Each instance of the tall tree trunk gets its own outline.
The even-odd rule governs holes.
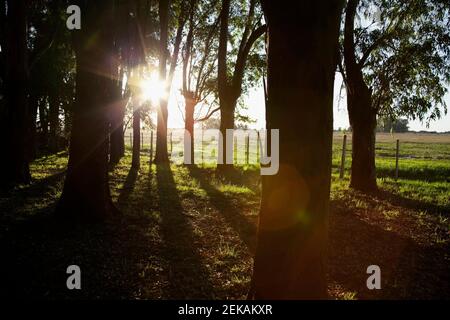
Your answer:
[[[141,138],[140,121],[141,123],[140,111],[139,107],[134,105],[133,108],[134,109],[133,114],[133,140],[132,161],[132,167],[136,169],[139,169],[140,165],[140,154],[141,142]]]
[[[221,121],[220,128],[223,138],[223,152],[218,155],[223,158],[217,160],[223,164],[218,164],[217,168],[219,172],[228,172],[233,169],[233,164],[227,164],[225,161],[227,154],[225,146],[227,142],[226,133],[226,129],[234,129],[234,117],[237,101],[242,92],[242,84],[248,56],[253,45],[258,38],[266,32],[266,25],[264,25],[252,30],[256,4],[256,0],[251,0],[245,28],[241,39],[237,56],[235,63],[232,79],[229,79],[227,73],[227,57],[228,51],[227,47],[228,39],[228,31],[230,8],[230,0],[222,0],[222,9],[220,17],[220,28],[218,58],[218,86],[221,114]]]
[[[69,139],[72,128],[72,106],[71,106],[64,109],[64,135],[66,139]]]
[[[59,117],[59,109],[60,104],[59,101],[59,97],[55,93],[49,94],[49,125],[50,129],[49,134],[49,148],[51,152],[56,152],[59,147],[58,143],[60,130]]]
[[[365,83],[360,63],[356,60],[354,36],[354,21],[359,0],[349,0],[347,4],[346,11],[344,31],[344,60],[346,72],[347,106],[350,122],[352,129],[352,160],[351,179],[350,186],[355,189],[366,192],[377,190],[375,160],[375,140],[376,118],[376,111],[373,107],[372,102],[371,92]]]
[[[160,163],[169,163],[168,153],[167,140],[167,135],[168,129],[167,131],[168,111],[168,101],[164,100],[165,101],[161,100],[160,104],[160,108],[158,109],[157,116],[156,150],[155,157],[155,163],[159,164]]]
[[[113,98],[111,115],[110,128],[110,163],[118,163],[123,156],[125,152],[124,131],[124,119],[125,115],[126,99],[121,95],[122,87],[121,89],[122,82],[119,78],[118,85],[116,80],[112,84],[112,94]]]
[[[167,131],[168,109],[168,95],[160,99],[159,107],[157,113],[157,135],[156,142],[155,163],[169,163],[167,143]],[[160,79],[165,82],[167,74],[167,67],[166,65],[168,57],[168,50],[167,46],[168,40],[168,29],[169,7],[170,0],[159,0],[160,33],[159,72]]]
[[[365,192],[377,191],[375,159],[375,141],[376,119],[376,113],[372,108],[372,104],[371,95],[366,85],[362,82],[361,86],[354,87],[356,90],[348,91],[347,98],[349,117],[352,130],[352,155],[351,176],[350,187]],[[352,81],[350,76],[347,81]]]
[[[38,108],[39,110],[39,119],[41,131],[40,144],[40,146],[44,146],[47,147],[48,145],[48,122],[47,101],[47,96],[43,96],[39,102]]]
[[[324,260],[326,248],[331,168],[333,116],[333,88],[342,0],[331,0],[297,1],[291,0],[275,1],[264,0],[262,5],[269,27],[267,124],[267,129],[279,129],[280,137],[279,145],[280,165],[278,174],[270,176],[263,176],[261,208],[251,296],[257,299],[314,299],[327,297]]]
[[[109,74],[109,55],[112,38],[110,34],[111,16],[111,6],[105,2],[79,1],[79,5],[84,15],[82,28],[75,36],[74,43],[77,63],[76,76],[76,103],[73,116],[73,127],[70,145],[68,169],[62,195],[58,204],[57,213],[64,217],[72,217],[78,220],[91,221],[101,221],[116,211],[111,199],[108,181],[108,120],[107,113],[110,100],[108,85],[110,80],[102,75]],[[91,41],[94,36],[96,41]]]
[[[29,127],[31,115],[29,110],[27,97],[28,93],[29,77],[27,53],[27,30],[26,1],[22,0],[7,1],[8,12],[6,19],[6,43],[5,48],[1,48],[5,51],[5,93],[6,103],[4,113],[2,128],[4,131],[2,136],[5,137],[2,155],[0,158],[0,184],[8,187],[17,183],[28,183],[31,179],[29,168]]]
[[[190,97],[185,97],[185,129],[190,135],[190,152],[191,164],[195,164],[194,157],[194,152],[195,148],[194,143],[194,113],[196,105],[197,104],[195,100]]]
[[[36,127],[37,113],[39,101],[39,96],[34,92],[33,91],[30,95],[29,100],[29,108],[31,116],[30,117],[30,125],[29,123],[30,128],[29,145],[29,150],[30,160],[35,159],[37,154]]]
[[[234,129],[235,109],[236,105],[236,101],[227,97],[226,99],[222,100],[221,105],[220,112],[221,116],[220,127],[220,131],[222,135],[223,140],[222,147],[223,152],[218,155],[222,159],[218,159],[223,163],[217,165],[217,169],[222,173],[226,174],[230,172],[233,168],[233,163],[226,163],[227,153],[226,147],[227,143],[233,143],[233,141],[227,141],[226,130],[229,129]]]
[[[226,159],[227,155],[226,148],[227,139],[226,138],[226,129],[234,129],[234,108],[231,104],[230,97],[231,89],[227,74],[227,62],[228,40],[228,31],[230,8],[230,0],[222,0],[222,7],[220,17],[219,47],[218,50],[218,86],[220,109],[221,116],[220,125],[220,131],[222,135],[222,150],[224,151],[218,153],[218,163],[217,168],[219,172],[225,173],[229,171],[233,168],[233,164],[227,164]]]

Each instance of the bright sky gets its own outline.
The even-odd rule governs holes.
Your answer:
[[[265,128],[264,94],[262,86],[251,90],[247,96],[243,97],[245,102],[248,107],[243,113],[249,116],[258,122],[250,125],[251,128]],[[335,81],[334,104],[334,129],[349,127],[348,114],[346,108],[345,89],[342,93],[343,97],[339,104],[339,90],[342,80],[341,76],[337,72]],[[168,123],[170,128],[180,128],[184,127],[184,124],[182,116],[178,108],[177,103],[182,104],[182,98],[179,94],[179,88],[181,85],[181,78],[179,75],[175,75],[169,106],[169,119]],[[437,121],[431,122],[429,128],[426,127],[426,124],[419,121],[409,121],[409,127],[411,131],[435,131],[439,132],[450,131],[450,109],[448,113],[448,114]],[[445,98],[448,106],[450,107],[450,94],[447,94]]]

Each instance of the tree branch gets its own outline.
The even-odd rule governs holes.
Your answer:
[[[208,114],[204,117],[199,119],[194,120],[197,122],[200,122],[208,120],[213,114],[220,110],[220,107],[217,107],[217,108],[213,110]]]
[[[239,91],[242,85],[242,81],[245,69],[246,61],[248,57],[251,48],[258,38],[265,33],[267,29],[267,25],[262,25],[256,29],[252,31],[252,32],[247,42],[242,51],[242,54],[238,56],[236,63],[233,79],[232,86],[235,91]]]

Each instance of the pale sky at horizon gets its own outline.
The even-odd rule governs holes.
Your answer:
[[[245,103],[249,108],[241,113],[245,114],[257,122],[248,126],[251,128],[264,128],[265,124],[264,95],[262,86],[251,89],[247,95],[243,97]],[[345,90],[342,91],[343,98],[338,104],[339,90],[342,79],[339,73],[336,73],[334,93],[334,102],[333,111],[334,123],[333,127],[335,130],[339,128],[349,128],[348,114],[346,108]],[[182,103],[182,99],[179,95],[178,91],[181,83],[181,77],[176,74],[174,81],[169,104],[169,117],[168,124],[170,128],[183,128],[184,124],[183,119],[176,103]],[[448,92],[445,99],[449,108],[449,112],[439,120],[431,122],[429,128],[426,127],[426,122],[422,123],[417,120],[413,121],[409,121],[409,129],[412,131],[432,131],[441,132],[450,131],[450,95]]]

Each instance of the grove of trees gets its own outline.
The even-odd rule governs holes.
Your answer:
[[[333,91],[336,71],[342,73],[352,134],[351,187],[366,192],[376,191],[375,140],[377,121],[384,118],[383,131],[393,128],[392,119],[417,119],[429,121],[438,118],[447,111],[444,97],[450,78],[450,7],[446,0],[242,0],[176,0],[46,1],[0,0],[0,132],[4,142],[0,159],[0,185],[6,190],[31,182],[30,162],[42,154],[68,150],[69,161],[63,189],[56,211],[58,218],[100,223],[112,215],[120,213],[112,201],[109,184],[109,169],[125,155],[124,133],[128,124],[125,117],[132,119],[133,139],[133,168],[139,170],[141,129],[144,118],[156,119],[156,143],[155,164],[168,164],[168,106],[172,91],[179,90],[183,98],[185,127],[193,140],[195,124],[204,121],[220,121],[220,130],[225,141],[226,130],[236,128],[237,104],[248,89],[263,83],[266,91],[266,129],[280,129],[280,168],[276,175],[262,177],[262,193],[253,276],[249,299],[278,299],[327,298],[325,271],[330,194],[333,121]],[[163,85],[156,102],[143,101],[141,82],[152,71]],[[66,29],[67,8],[70,4],[81,8],[81,29]],[[226,152],[222,152],[218,172],[227,175],[234,165],[225,164]],[[177,72],[181,80],[181,88],[173,86]],[[190,154],[194,162],[194,144],[192,139]]]

